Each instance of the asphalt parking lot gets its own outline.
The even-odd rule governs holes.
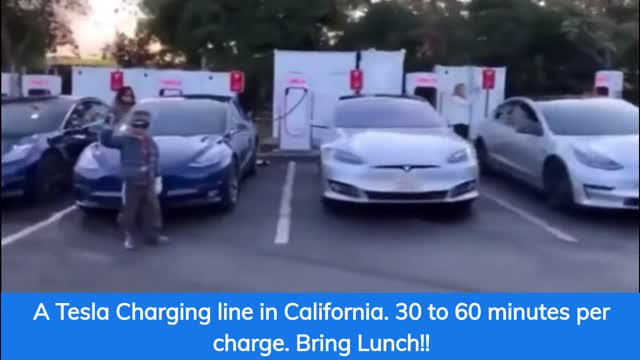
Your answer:
[[[342,214],[327,213],[320,202],[316,168],[309,162],[280,160],[261,168],[257,177],[249,179],[244,185],[239,206],[231,215],[201,209],[167,213],[167,231],[174,242],[163,248],[143,248],[135,252],[124,252],[114,214],[88,218],[72,207],[71,198],[37,206],[13,202],[2,206],[2,291],[69,292],[118,291],[183,292],[346,292],[352,291],[401,292],[491,292],[502,291],[525,292],[638,292],[639,246],[638,213],[592,211],[560,214],[547,209],[539,196],[513,182],[494,178],[482,179],[482,194],[471,217],[455,217],[436,207],[354,207]]]

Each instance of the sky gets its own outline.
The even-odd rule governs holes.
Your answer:
[[[88,56],[99,55],[102,47],[107,44],[113,41],[116,31],[119,31],[131,34],[135,31],[136,21],[136,16],[128,12],[114,12],[123,5],[123,0],[88,0],[91,9],[88,15],[72,20],[72,24],[77,42],[82,56]]]

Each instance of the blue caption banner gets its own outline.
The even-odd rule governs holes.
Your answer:
[[[327,294],[24,294],[2,293],[2,356],[3,360],[46,359],[190,359],[394,359],[623,359],[635,357],[640,323],[639,294]]]

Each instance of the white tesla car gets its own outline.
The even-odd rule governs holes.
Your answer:
[[[427,101],[406,97],[384,96],[363,96],[343,98],[337,105],[331,129],[332,138],[321,146],[321,165],[323,197],[328,205],[344,202],[359,203],[445,203],[460,211],[468,211],[478,195],[477,187],[479,170],[474,149],[468,143],[453,132]]]
[[[622,100],[602,98],[557,100],[553,101],[535,101],[524,98],[513,98],[500,105],[493,115],[479,126],[475,143],[481,167],[489,172],[501,172],[521,180],[545,192],[551,206],[558,208],[570,208],[574,206],[620,209],[638,209],[639,191],[639,108]]]

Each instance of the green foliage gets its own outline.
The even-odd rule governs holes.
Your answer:
[[[70,14],[84,14],[88,8],[87,0],[1,0],[0,6],[2,44],[2,69],[21,66],[43,66],[46,51],[52,51],[61,46],[67,46],[76,47],[68,20]]]
[[[464,2],[456,0],[307,0],[143,0],[143,9],[149,20],[147,29],[159,38],[164,45],[183,52],[191,65],[197,65],[205,58],[208,65],[220,69],[240,67],[248,71],[267,90],[270,86],[268,81],[271,70],[271,51],[275,48],[308,50],[319,49],[407,49],[407,70],[426,70],[437,64],[474,64],[507,66],[509,70],[508,91],[513,94],[533,94],[579,92],[587,90],[592,84],[594,71],[608,68],[625,68],[631,75],[638,73],[638,0],[548,0],[543,7],[540,1],[526,0],[476,0]]]

